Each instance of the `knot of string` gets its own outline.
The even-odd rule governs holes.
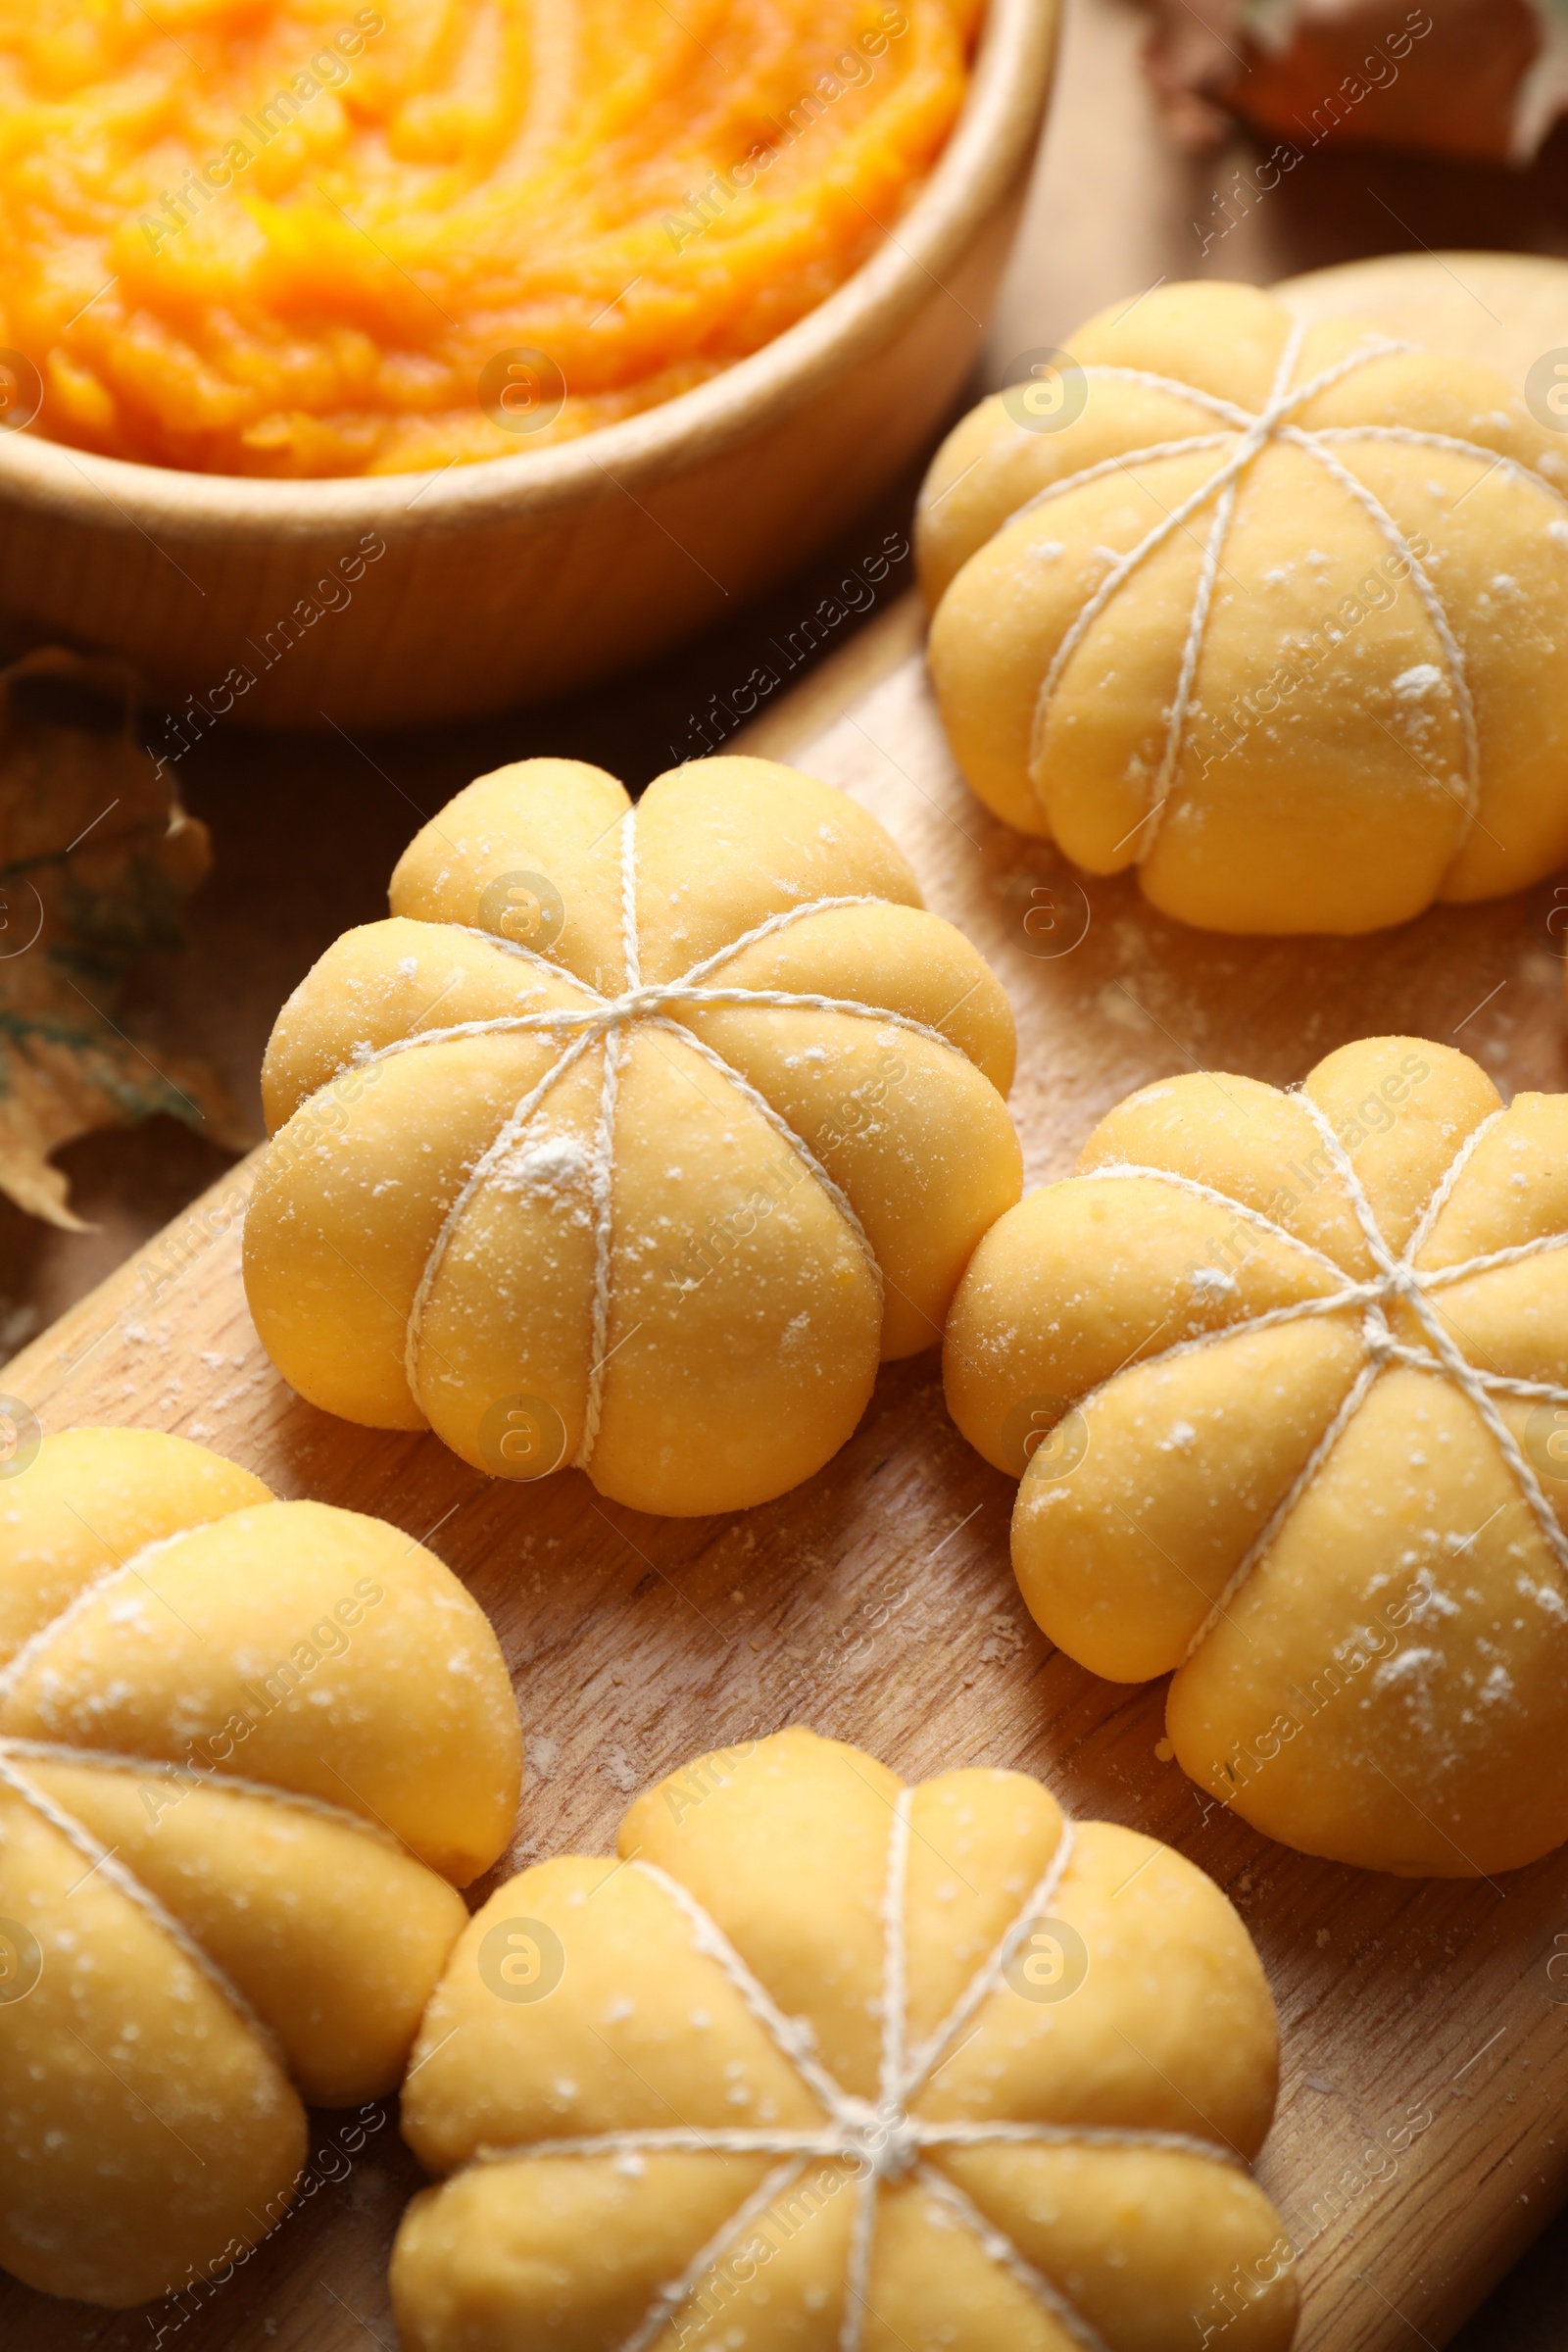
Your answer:
[[[1224,451],[1214,470],[1124,555],[1114,560],[1062,637],[1037,693],[1027,771],[1038,794],[1043,783],[1049,722],[1062,677],[1091,627],[1133,575],[1213,499],[1216,511],[1205,539],[1159,760],[1146,812],[1133,830],[1144,834],[1137,860],[1142,864],[1153,847],[1177,780],[1193,706],[1197,670],[1242,478],[1270,443],[1281,442],[1306,455],[1358,507],[1405,568],[1437,642],[1452,695],[1463,748],[1463,772],[1454,779],[1465,824],[1452,856],[1457,859],[1478,817],[1481,791],[1479,736],[1463,654],[1437,590],[1394,516],[1367,484],[1341,460],[1335,446],[1362,439],[1471,456],[1492,470],[1535,485],[1563,507],[1568,500],[1544,474],[1480,443],[1398,425],[1304,427],[1295,420],[1305,406],[1349,374],[1379,360],[1419,347],[1375,335],[1301,385],[1292,385],[1306,328],[1298,320],[1288,335],[1268,399],[1257,413],[1193,385],[1149,370],[1095,365],[1082,370],[1088,379],[1133,384],[1182,401],[1213,416],[1227,431],[1162,440],[1091,465],[1047,486],[1015,511],[1019,515],[1114,472],[1173,457]]]
[[[1334,1290],[1227,1323],[1139,1359],[1137,1371],[1153,1370],[1239,1338],[1307,1319],[1359,1310],[1360,1361],[1348,1390],[1299,1471],[1256,1534],[1194,1633],[1179,1663],[1188,1664],[1231,1607],[1316,1480],[1383,1371],[1398,1366],[1447,1380],[1469,1400],[1500,1454],[1568,1588],[1568,1538],[1530,1460],[1497,1408],[1499,1396],[1568,1410],[1568,1387],[1483,1370],[1466,1356],[1439,1310],[1440,1294],[1459,1283],[1568,1248],[1568,1232],[1549,1233],[1451,1264],[1425,1269],[1416,1262],[1479,1147],[1507,1113],[1494,1111],[1472,1130],[1432,1192],[1402,1252],[1390,1247],[1348,1152],[1332,1123],[1311,1097],[1298,1089],[1292,1095],[1315,1127],[1376,1271],[1366,1280],[1349,1280],[1334,1257],[1230,1194],[1178,1172],[1144,1163],[1112,1162],[1086,1171],[1092,1181],[1152,1180],[1221,1208],[1233,1219],[1285,1246],[1336,1279]],[[1403,1340],[1389,1318],[1401,1305],[1416,1319],[1425,1345]],[[1125,1366],[1077,1400],[1086,1413],[1124,1371]]]
[[[1429,1296],[1431,1285],[1411,1263],[1416,1249],[1429,1235],[1434,1214],[1430,1203],[1404,1252],[1396,1257],[1383,1235],[1369,1198],[1335,1128],[1318,1105],[1303,1094],[1300,1099],[1321,1137],[1350,1200],[1360,1231],[1381,1276],[1381,1295],[1367,1309],[1376,1326],[1376,1353],[1370,1356],[1374,1373],[1384,1362],[1407,1360],[1418,1352],[1400,1346],[1388,1323],[1386,1308],[1393,1299],[1403,1300],[1420,1325],[1439,1367],[1474,1407],[1512,1474],[1559,1569],[1568,1575],[1568,1540],[1533,1467],[1500,1413],[1491,1384],[1466,1357]],[[1498,1112],[1473,1130],[1462,1158],[1451,1164],[1446,1185],[1435,1198],[1440,1205],[1449,1196],[1452,1176],[1499,1116]],[[1472,1262],[1472,1271],[1484,1270],[1485,1260]]]
[[[1066,1818],[1053,1859],[1009,1927],[933,2032],[910,2049],[906,1935],[913,1788],[904,1788],[892,1809],[880,1916],[883,1952],[877,2087],[873,2099],[848,2092],[822,2063],[808,2020],[787,2017],[704,1906],[680,1881],[654,1864],[635,1860],[628,1866],[655,1884],[684,1917],[694,1949],[717,1966],[754,2019],[797,2072],[823,2111],[822,2123],[802,2130],[657,2127],[479,2148],[468,2165],[516,2164],[557,2156],[603,2157],[635,2170],[648,2155],[681,2153],[774,2157],[780,2159],[675,2280],[662,2287],[618,2352],[647,2352],[679,2311],[701,2298],[707,2282],[815,2163],[849,2167],[857,2194],[837,2352],[860,2352],[868,2313],[880,2190],[912,2179],[1044,2307],[1084,2352],[1107,2352],[1102,2336],[1061,2288],[1036,2268],[932,2159],[943,2151],[987,2146],[1083,2146],[1166,2151],[1230,2166],[1241,2162],[1233,2149],[1212,2140],[1155,2129],[921,2117],[914,2104],[1056,1900],[1075,1849],[1075,1826]]]

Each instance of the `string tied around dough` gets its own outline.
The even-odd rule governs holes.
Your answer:
[[[696,1951],[715,1964],[777,2050],[789,2060],[823,2109],[822,2123],[802,2129],[664,2126],[481,2147],[459,2170],[562,2157],[606,2158],[634,2177],[651,2155],[677,2154],[762,2156],[778,2160],[681,2274],[657,2291],[648,2311],[616,2352],[648,2352],[678,2313],[702,2295],[706,2282],[793,2190],[813,2162],[845,2166],[856,2197],[838,2352],[860,2352],[870,2302],[880,2190],[913,2180],[1017,2281],[1084,2352],[1108,2352],[1102,2337],[1063,2289],[1041,2273],[932,2159],[943,2151],[984,2147],[1095,2147],[1170,2153],[1245,2170],[1245,2162],[1230,2144],[1162,2129],[984,2118],[927,2119],[915,2109],[919,2094],[961,2045],[960,2038],[1055,1901],[1076,1850],[1076,1828],[1065,1815],[1053,1858],[997,1945],[981,1962],[945,2017],[915,2048],[909,2047],[906,1920],[913,1788],[904,1788],[893,1804],[880,1914],[882,1938],[881,2041],[875,2096],[847,2091],[821,2062],[808,2021],[785,2015],[710,1913],[683,1883],[657,1865],[635,1859],[627,1866],[656,1885],[683,1916]]]
[[[288,2070],[278,2038],[220,1963],[120,1856],[118,1847],[109,1849],[79,1818],[42,1789],[27,1765],[61,1765],[161,1781],[185,1793],[197,1788],[261,1799],[406,1852],[412,1851],[380,1819],[355,1813],[317,1796],[212,1766],[98,1748],[0,1730],[0,1785],[59,1834],[89,1865],[77,1884],[99,1875],[157,1927],[229,2006],[283,2074]],[[144,1581],[145,1566],[215,1522],[203,1521],[151,1541],[88,1577],[65,1605],[24,1640],[0,1673],[0,1708],[44,1662],[53,1641],[102,1603],[109,1588]]]
[[[1095,480],[1162,459],[1212,451],[1218,462],[1203,483],[1170,510],[1124,555],[1116,557],[1062,637],[1037,694],[1026,771],[1039,797],[1050,716],[1065,671],[1092,625],[1129,579],[1213,500],[1216,513],[1205,539],[1148,808],[1131,830],[1144,836],[1136,858],[1141,866],[1152,853],[1172,798],[1195,701],[1197,671],[1243,477],[1266,448],[1277,442],[1303,454],[1356,506],[1402,566],[1427,618],[1452,694],[1463,750],[1463,771],[1451,781],[1465,820],[1449,865],[1458,858],[1479,819],[1481,770],[1479,734],[1464,655],[1438,590],[1397,521],[1372,489],[1341,460],[1340,447],[1360,439],[1471,457],[1488,468],[1544,491],[1561,510],[1568,502],[1562,490],[1544,474],[1479,442],[1396,424],[1342,425],[1307,429],[1297,420],[1302,408],[1348,375],[1372,363],[1421,348],[1406,341],[1374,335],[1301,385],[1293,384],[1306,326],[1298,319],[1287,337],[1270,394],[1259,412],[1156,371],[1091,363],[1082,371],[1087,380],[1127,383],[1179,400],[1214,418],[1223,430],[1161,441],[1097,462],[1052,483],[1016,508],[1008,522]]]
[[[855,1239],[880,1298],[884,1286],[880,1263],[852,1201],[808,1143],[739,1069],[694,1030],[670,1016],[680,1007],[801,1010],[851,1016],[915,1037],[964,1058],[962,1049],[940,1028],[884,1006],[819,992],[713,985],[712,976],[744,952],[818,913],[891,904],[870,894],[836,894],[780,909],[669,981],[649,984],[642,979],[637,898],[636,807],[622,816],[620,867],[621,945],[626,985],[612,998],[603,997],[564,967],[506,938],[467,925],[446,924],[582,991],[583,1003],[415,1031],[372,1051],[356,1053],[354,1067],[368,1067],[411,1052],[475,1037],[512,1033],[545,1035],[568,1041],[538,1081],[523,1095],[466,1176],[443,1217],[416,1283],[404,1330],[404,1370],[411,1396],[421,1413],[420,1349],[425,1312],[452,1242],[476,1196],[504,1172],[552,1093],[597,1044],[605,1054],[587,1174],[594,1232],[583,1427],[571,1466],[587,1470],[599,1439],[612,1304],[614,1124],[626,1036],[641,1023],[673,1036],[742,1098],[828,1199]]]
[[[1177,1665],[1188,1665],[1231,1607],[1320,1473],[1383,1372],[1399,1367],[1444,1378],[1469,1401],[1492,1438],[1559,1572],[1563,1589],[1549,1598],[1568,1617],[1568,1537],[1531,1462],[1498,1411],[1498,1398],[1510,1398],[1568,1411],[1568,1386],[1485,1370],[1469,1360],[1442,1318],[1437,1298],[1454,1285],[1568,1248],[1568,1232],[1549,1233],[1447,1265],[1424,1269],[1416,1261],[1474,1154],[1506,1112],[1497,1109],[1477,1124],[1445,1169],[1401,1251],[1389,1245],[1348,1152],[1325,1113],[1303,1088],[1291,1091],[1322,1140],[1374,1267],[1371,1278],[1356,1281],[1327,1252],[1234,1196],[1175,1170],[1122,1160],[1085,1170],[1086,1181],[1152,1180],[1207,1202],[1335,1276],[1339,1288],[1225,1324],[1137,1360],[1136,1370],[1150,1372],[1237,1338],[1359,1308],[1360,1361],[1340,1402],[1307,1458],[1248,1547],[1193,1634]],[[1389,1319],[1394,1307],[1403,1307],[1419,1326],[1420,1342],[1401,1338]],[[1123,1367],[1076,1400],[1079,1412],[1086,1412],[1129,1367]]]

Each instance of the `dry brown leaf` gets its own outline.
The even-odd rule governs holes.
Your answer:
[[[184,812],[134,733],[132,680],[122,667],[46,648],[0,671],[0,1190],[25,1211],[67,1229],[83,1229],[68,1204],[68,1180],[49,1160],[58,1147],[90,1130],[169,1112],[237,1151],[249,1140],[219,1082],[196,1062],[147,1054],[119,1023],[120,999],[129,968],[149,950],[181,944],[178,910],[211,867],[208,829]]]

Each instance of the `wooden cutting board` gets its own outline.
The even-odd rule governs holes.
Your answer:
[[[276,1489],[380,1514],[433,1545],[488,1608],[513,1667],[529,1751],[513,1868],[556,1850],[604,1850],[631,1793],[699,1751],[802,1721],[868,1747],[911,1780],[962,1761],[1036,1772],[1081,1816],[1109,1818],[1166,1838],[1226,1887],[1259,1943],[1284,2022],[1284,2088],[1260,2173],[1301,2255],[1304,2347],[1327,2352],[1443,2342],[1568,2192],[1568,1852],[1494,1883],[1399,1882],[1305,1859],[1255,1835],[1160,1760],[1163,1688],[1107,1686],[1050,1648],[1023,1611],[1007,1562],[1011,1484],[980,1461],[946,1419],[934,1354],[885,1370],[859,1431],[820,1477],[770,1506],[721,1519],[662,1522],[602,1501],[576,1472],[536,1485],[490,1484],[430,1439],[369,1432],[331,1420],[294,1397],[262,1355],[240,1289],[239,1224],[255,1162],[246,1162],[13,1363],[2,1381],[51,1431],[90,1422],[142,1422],[212,1444]],[[1286,1084],[1353,1036],[1401,1030],[1460,1044],[1507,1089],[1568,1087],[1568,888],[1551,885],[1490,906],[1442,910],[1372,940],[1252,943],[1190,933],[1151,912],[1129,882],[1085,880],[989,817],[967,793],[945,752],[906,610],[893,613],[751,739],[849,790],[886,824],[915,866],[932,908],[962,926],[1003,977],[1018,1016],[1020,1075],[1012,1098],[1032,1184],[1066,1173],[1096,1119],[1130,1088],[1185,1067],[1214,1067]],[[384,2267],[401,2207],[419,2178],[385,2109],[363,2118],[318,2117],[312,2192],[232,2281],[201,2298],[123,2316],[60,2303],[0,2280],[0,2343],[10,2352],[175,2345],[186,2352],[331,2352],[395,2343]],[[1316,275],[1292,291],[1316,313],[1376,293],[1423,312],[1428,339],[1486,350],[1515,376],[1568,330],[1568,267],[1454,255]]]

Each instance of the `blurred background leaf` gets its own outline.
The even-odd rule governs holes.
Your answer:
[[[128,973],[147,953],[181,946],[181,906],[211,868],[207,828],[187,815],[134,731],[134,680],[125,668],[44,648],[0,670],[0,1190],[27,1213],[72,1230],[82,1226],[69,1205],[67,1178],[49,1162],[58,1147],[97,1127],[134,1124],[162,1110],[236,1150],[253,1140],[218,1080],[200,1062],[161,1052],[156,1060],[120,1023],[121,999]]]

